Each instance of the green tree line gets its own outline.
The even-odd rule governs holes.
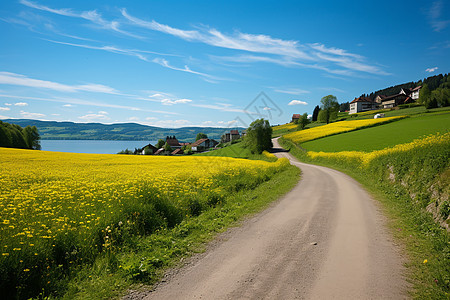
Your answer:
[[[30,149],[41,150],[40,140],[40,136],[38,130],[35,126],[27,126],[24,128],[16,124],[12,124],[0,121],[0,147]]]

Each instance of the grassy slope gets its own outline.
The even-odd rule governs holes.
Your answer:
[[[413,116],[409,118],[379,126],[374,127],[341,134],[323,138],[301,144],[303,148],[309,151],[337,152],[342,151],[369,151],[378,150],[393,146],[397,144],[407,143],[422,136],[438,132],[443,133],[450,130],[450,113],[444,113],[439,115],[429,114],[421,115],[417,117]]]

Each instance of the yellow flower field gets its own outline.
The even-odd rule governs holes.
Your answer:
[[[358,165],[361,167],[367,167],[370,163],[373,160],[380,156],[389,155],[400,152],[406,152],[419,147],[426,147],[432,145],[442,144],[444,145],[450,143],[450,132],[446,132],[448,133],[442,134],[438,133],[427,137],[422,139],[417,139],[410,143],[400,144],[393,147],[387,148],[380,150],[369,152],[352,151],[332,152],[320,152],[308,151],[307,154],[310,158],[315,159],[319,158],[332,159],[352,160],[356,160],[361,163]]]
[[[8,265],[11,271],[24,272],[44,272],[63,262],[68,264],[106,250],[126,231],[140,231],[136,234],[150,233],[165,224],[178,224],[182,219],[199,211],[199,207],[214,205],[235,188],[236,184],[255,186],[287,166],[289,162],[285,159],[271,162],[220,157],[178,157],[77,154],[0,148],[0,269]]]
[[[320,138],[340,133],[347,132],[366,127],[368,127],[393,121],[398,119],[405,118],[402,116],[397,117],[392,117],[377,119],[368,119],[362,120],[344,121],[336,122],[321,126],[312,128],[305,130],[298,131],[286,134],[283,137],[293,142],[298,144]]]

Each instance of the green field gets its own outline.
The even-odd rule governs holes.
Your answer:
[[[309,151],[337,152],[342,151],[368,151],[379,150],[399,144],[411,142],[415,139],[438,132],[442,133],[450,131],[450,112],[438,114],[426,114],[418,116],[413,116],[409,118],[379,126],[369,128],[327,137],[304,143],[300,146]]]
[[[198,156],[212,156],[225,157],[242,158],[256,160],[261,160],[272,161],[276,160],[267,157],[262,154],[252,154],[250,150],[244,147],[244,142],[240,142],[235,144],[225,147],[221,149],[213,150],[206,152],[195,154],[193,155]]]

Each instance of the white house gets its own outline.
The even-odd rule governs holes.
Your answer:
[[[366,97],[358,97],[360,98],[356,98],[351,102],[350,103],[350,109],[349,114],[351,114],[366,111],[375,109],[377,105],[377,103]]]

